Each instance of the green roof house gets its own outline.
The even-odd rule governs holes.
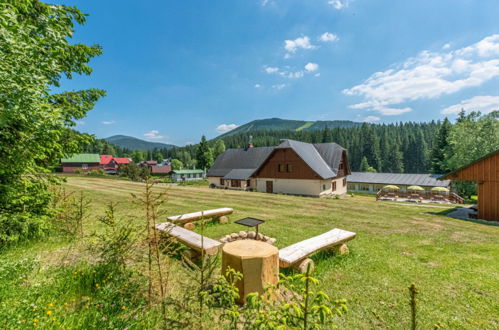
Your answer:
[[[69,157],[61,159],[61,165],[64,173],[74,173],[76,169],[80,169],[85,172],[92,170],[98,170],[100,167],[100,156],[97,154],[88,154],[82,153],[84,154],[75,154]]]
[[[205,173],[203,170],[199,169],[187,169],[183,170],[173,170],[171,173],[171,178],[173,182],[183,181],[187,181],[202,180],[205,178]]]

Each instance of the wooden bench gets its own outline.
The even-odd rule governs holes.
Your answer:
[[[348,252],[348,248],[344,243],[356,237],[356,233],[335,228],[335,229],[314,237],[307,239],[284,248],[279,251],[279,263],[281,268],[285,268],[292,267],[301,272],[306,272],[308,266],[310,263],[311,271],[313,270],[313,261],[308,258],[311,254],[324,249],[337,248],[339,252],[343,254]]]
[[[220,208],[218,209],[208,210],[179,215],[166,217],[167,219],[173,223],[178,224],[183,224],[187,228],[191,230],[195,228],[194,224],[187,226],[185,225],[187,224],[203,218],[209,218],[217,220],[221,223],[228,223],[227,215],[234,213],[232,208]]]
[[[204,252],[204,254],[209,255],[213,255],[217,254],[218,250],[223,244],[220,242],[186,229],[173,224],[168,222],[164,223],[158,224],[154,227],[158,230],[170,236],[175,237],[179,241],[185,245],[189,247],[198,253]]]

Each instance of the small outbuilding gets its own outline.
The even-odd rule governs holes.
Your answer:
[[[499,221],[499,150],[495,151],[442,177],[440,179],[445,180],[468,181],[476,182],[478,187],[478,218],[481,219],[493,221]]]
[[[199,169],[187,169],[183,170],[175,170],[171,171],[171,180],[174,182],[184,181],[188,181],[203,180],[205,177],[205,173],[203,170]]]

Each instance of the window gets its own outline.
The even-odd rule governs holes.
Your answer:
[[[287,164],[287,172],[292,172],[293,170],[293,165],[291,164]]]
[[[220,178],[220,185],[223,186],[224,184],[224,179],[222,178]]]
[[[336,191],[336,181],[333,181],[332,184],[332,191]]]
[[[247,186],[249,187],[251,184],[251,180],[247,180],[246,183]]]
[[[323,190],[322,188],[323,191],[326,190],[326,186],[327,185],[323,184]]]
[[[284,164],[279,164],[278,167],[278,172],[286,172],[286,165]]]
[[[88,164],[82,164],[82,168],[83,170],[87,170],[88,168]]]
[[[348,190],[356,190],[355,185],[356,184],[348,184]]]
[[[370,189],[369,185],[363,184],[360,185],[360,190],[363,191],[369,191]]]
[[[344,164],[342,161],[339,166],[339,169],[342,170],[344,169]]]
[[[347,184],[347,179],[345,178],[343,178],[343,186],[344,188]]]
[[[231,187],[241,187],[241,181],[239,180],[231,180]]]

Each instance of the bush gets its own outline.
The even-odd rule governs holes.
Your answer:
[[[93,176],[103,176],[105,175],[105,171],[102,169],[98,169],[96,170],[92,170],[88,172],[88,175]]]
[[[83,170],[80,168],[78,168],[74,170],[74,174],[78,174],[79,175],[83,174]]]

